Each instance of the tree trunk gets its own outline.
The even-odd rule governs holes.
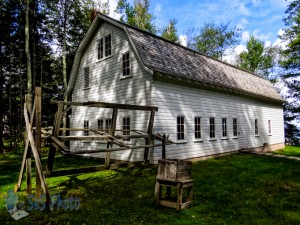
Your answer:
[[[26,0],[25,17],[25,49],[27,65],[27,92],[31,97],[28,98],[29,102],[28,103],[28,107],[31,113],[32,105],[32,96],[33,92],[32,81],[31,60],[30,49],[29,43],[30,39],[29,30],[29,1],[31,0]]]

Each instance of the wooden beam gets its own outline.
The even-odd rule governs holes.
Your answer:
[[[35,114],[35,123],[36,127],[35,132],[35,142],[37,150],[37,152],[40,159],[41,153],[41,89],[40,87],[36,87],[35,90],[35,99],[34,101],[36,105]],[[41,197],[41,184],[40,175],[39,177],[37,166],[36,167],[36,197],[39,198]]]
[[[30,195],[31,191],[31,159],[30,155],[28,152],[30,151],[29,140],[26,132],[26,140],[24,152],[20,171],[19,176],[18,182],[15,186],[15,192],[17,192],[20,190],[23,176],[24,170],[26,166],[26,172],[28,179],[26,180],[28,185],[30,185],[30,190],[28,190]],[[31,115],[30,122],[30,126],[32,130],[32,125],[34,117],[34,113],[32,113]],[[33,112],[35,112],[35,103],[34,101],[33,108]],[[30,174],[27,174],[27,170],[29,172],[30,170]],[[30,161],[29,159],[30,157]],[[27,161],[28,159],[28,163]],[[30,164],[30,168],[29,166]],[[27,167],[28,165],[28,169]],[[30,175],[30,179],[29,177]]]
[[[112,121],[109,133],[109,135],[114,136],[116,127],[117,120],[118,108],[116,107],[113,108]],[[107,152],[106,155],[105,162],[106,168],[109,168],[111,152]],[[108,142],[107,144],[107,148],[112,148],[113,144],[112,142]]]
[[[146,138],[145,144],[148,145],[149,145],[151,141],[151,137],[153,129],[154,118],[155,114],[155,110],[153,109],[152,108],[149,120],[147,134],[150,135],[148,138]],[[144,154],[144,162],[147,162],[148,161],[149,147],[145,147]]]
[[[99,102],[95,102],[91,101],[85,102],[73,102],[67,101],[69,102],[64,102],[65,105],[80,106],[92,107],[107,108],[114,108],[131,110],[135,110],[152,111],[153,109],[156,111],[158,111],[158,107],[150,106],[145,106],[126,104],[113,103]],[[57,104],[61,101],[56,101],[52,100],[51,103],[57,103]]]
[[[42,167],[39,154],[35,144],[34,138],[31,130],[28,116],[26,108],[26,104],[24,104],[24,114],[26,126],[26,129],[28,137],[32,150],[32,152],[34,156],[36,168],[38,172],[38,176],[39,176],[41,181],[41,185],[46,196],[46,203],[48,204],[50,200],[50,197],[48,189],[46,182],[45,177],[42,171]]]
[[[65,143],[63,143],[57,138],[53,136],[49,136],[50,139],[55,143],[57,147],[56,148],[58,147],[60,149],[63,151],[68,152],[70,152],[69,148],[68,148],[63,144]]]
[[[56,113],[53,127],[53,131],[52,136],[57,137],[58,137],[60,130],[60,128],[62,120],[62,115],[64,104],[65,103],[61,101],[59,102],[58,103],[58,108]],[[55,153],[56,149],[51,145],[49,149],[48,157],[47,168],[47,172],[50,173],[52,172],[55,155]]]

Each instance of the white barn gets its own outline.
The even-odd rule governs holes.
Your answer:
[[[231,152],[247,148],[261,148],[264,143],[268,143],[273,151],[284,147],[284,133],[282,99],[270,81],[226,63],[216,60],[152,34],[127,25],[106,16],[98,14],[78,48],[74,61],[66,94],[71,95],[73,102],[95,101],[141,105],[158,106],[154,123],[154,133],[163,133],[170,134],[170,139],[177,143],[167,147],[167,158],[188,159]],[[102,129],[109,128],[112,110],[94,108],[74,107],[70,116],[71,127],[85,127]],[[149,117],[147,113],[120,110],[117,123],[117,129],[146,129]],[[132,161],[143,161],[143,149],[112,152],[111,158]],[[96,149],[105,143],[97,141],[92,142],[72,141],[70,149]],[[149,161],[155,163],[161,158],[161,148],[152,148],[149,154]],[[136,144],[144,144],[144,140],[135,140]],[[104,157],[103,153],[96,153],[92,156]],[[73,135],[83,135],[83,132],[74,132]]]

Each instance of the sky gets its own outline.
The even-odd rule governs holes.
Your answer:
[[[189,28],[201,28],[205,24],[210,22],[221,23],[228,23],[230,20],[230,26],[240,28],[241,42],[235,49],[235,55],[246,49],[246,43],[250,36],[253,35],[263,41],[264,41],[266,46],[277,45],[284,47],[284,43],[278,38],[278,34],[282,34],[284,25],[283,19],[285,15],[284,11],[291,0],[208,0],[150,0],[150,12],[155,16],[155,25],[160,28],[166,27],[170,19],[176,18],[177,22],[177,30],[182,39],[185,39]],[[118,19],[119,15],[113,12],[116,7],[117,0],[110,0],[111,11],[110,16]],[[225,60],[232,62],[234,59],[234,55],[229,55]],[[128,0],[131,4],[134,0]]]

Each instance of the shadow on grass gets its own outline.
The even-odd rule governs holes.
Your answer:
[[[194,197],[193,206],[180,212],[164,207],[154,207],[154,190],[156,171],[156,167],[143,169],[138,168],[132,169],[107,170],[99,172],[48,178],[49,189],[51,194],[60,193],[63,199],[71,196],[81,198],[81,203],[78,211],[55,210],[50,212],[31,211],[29,216],[18,222],[14,222],[5,211],[1,210],[0,217],[4,223],[17,224],[65,224],[179,224],[300,224],[300,163],[286,159],[237,154],[229,156],[193,163],[192,175],[194,180]],[[8,183],[13,180],[9,179]]]

